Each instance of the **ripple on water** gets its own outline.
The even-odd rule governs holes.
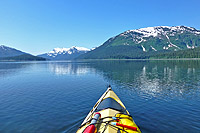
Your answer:
[[[113,89],[125,105],[143,132],[200,132],[200,83],[200,74],[199,61],[191,61],[187,62],[175,61],[166,62],[158,61],[94,61],[92,62],[70,62],[16,63],[0,63],[0,70],[0,132],[75,132],[93,106],[106,89],[106,85],[111,84]]]

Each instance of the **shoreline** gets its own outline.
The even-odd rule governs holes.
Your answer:
[[[200,58],[173,58],[169,59],[84,59],[76,60],[74,61],[78,61],[85,60],[83,61],[92,60],[200,60]]]
[[[166,60],[172,61],[172,60],[176,61],[174,60],[186,60],[184,61],[191,60],[200,60],[200,58],[173,58],[169,59],[85,59],[69,60],[20,60],[22,61],[16,60],[0,60],[0,62],[64,62],[68,61],[66,62],[79,61],[99,61],[97,60],[102,61],[110,61],[108,60],[113,61],[111,60],[116,61],[114,60],[119,61],[123,61],[123,60],[127,61],[125,60],[130,61],[146,61],[144,60],[148,61],[155,60],[159,61]]]

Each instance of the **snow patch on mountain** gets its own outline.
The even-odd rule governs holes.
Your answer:
[[[94,47],[90,49],[90,51],[94,50],[99,47]]]
[[[168,36],[166,34],[166,37],[168,40],[170,44],[167,46],[171,47],[175,47],[179,49],[181,49],[179,47],[174,44],[172,44]]]
[[[1,43],[0,48],[4,50],[13,49],[13,48],[8,47],[2,44]]]
[[[155,51],[157,51],[152,45],[151,48]]]
[[[144,52],[146,52],[146,50],[144,46],[142,44],[141,46]]]
[[[1,48],[4,49],[4,45],[0,45]]]
[[[146,27],[148,28],[144,28],[133,30],[129,30],[132,31],[143,34],[143,37],[150,37],[151,36],[156,37],[157,36],[159,32],[158,31],[153,28],[155,27]]]
[[[141,38],[141,40],[137,42],[138,44],[142,42],[143,42],[147,41],[145,39]]]
[[[189,46],[187,43],[186,45],[188,49],[194,49],[196,47],[194,46]]]

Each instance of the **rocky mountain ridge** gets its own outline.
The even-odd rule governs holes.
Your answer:
[[[14,48],[8,47],[4,45],[0,45],[0,57],[9,57],[18,56],[24,54],[26,53],[24,52],[23,52]]]
[[[200,46],[200,31],[195,29],[195,28],[183,26],[171,26],[173,27],[165,26],[159,26],[155,27],[150,27],[132,30],[129,30],[122,33],[109,39],[99,47],[93,51],[89,52],[81,57],[81,58],[86,59],[90,59],[90,58],[94,59],[111,58],[139,58],[144,55],[149,54],[153,54],[165,52],[176,51],[188,49],[193,49]]]
[[[90,49],[82,47],[73,46],[69,48],[55,48],[51,51],[47,53],[39,55],[37,56],[45,58],[52,60],[70,60],[75,58],[90,51]]]

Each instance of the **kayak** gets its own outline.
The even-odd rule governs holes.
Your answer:
[[[92,109],[84,120],[79,128],[78,127],[77,133],[141,133],[140,129],[139,128],[135,123],[132,117],[129,113],[124,105],[118,97],[111,88],[110,85],[107,90],[105,92],[96,103]]]

